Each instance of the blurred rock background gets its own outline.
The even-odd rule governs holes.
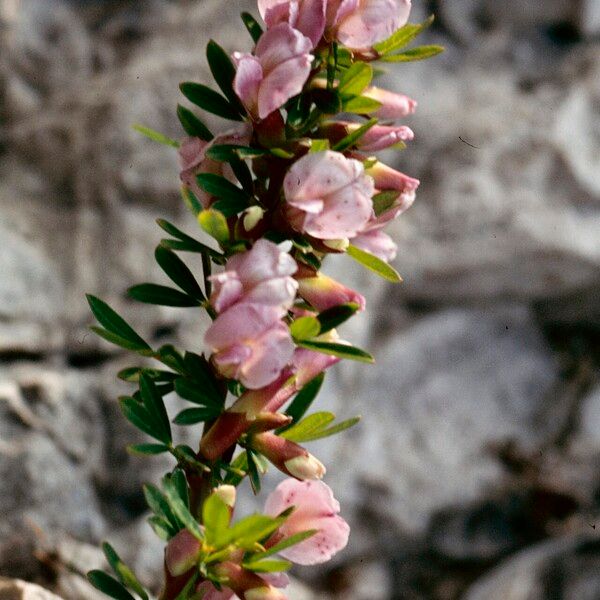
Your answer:
[[[406,283],[393,289],[342,259],[334,265],[340,278],[367,292],[371,309],[344,333],[379,357],[376,366],[345,365],[330,375],[321,404],[346,417],[362,412],[367,418],[355,431],[311,448],[329,465],[328,477],[354,530],[349,549],[323,568],[301,570],[291,598],[481,600],[598,600],[600,585],[600,0],[414,0],[413,21],[434,12],[438,18],[427,37],[448,47],[443,57],[394,69],[385,83],[418,99],[419,113],[409,121],[418,136],[407,151],[393,158],[401,169],[423,180],[417,204],[394,226],[400,249],[396,264]],[[180,80],[208,80],[203,46],[213,36],[228,50],[250,48],[237,16],[241,8],[256,11],[251,0],[0,0],[0,575],[39,582],[69,600],[96,598],[78,574],[102,563],[94,546],[108,537],[151,586],[160,579],[161,547],[145,523],[141,482],[158,479],[165,463],[129,457],[122,448],[137,436],[120,415],[114,399],[128,388],[115,380],[116,370],[132,361],[86,332],[91,320],[83,294],[90,291],[108,300],[154,343],[172,341],[198,348],[203,324],[189,311],[149,309],[127,302],[124,291],[129,284],[161,278],[151,252],[162,236],[153,219],[163,215],[191,231],[195,225],[180,205],[175,153],[141,138],[130,126],[138,121],[174,137],[181,136],[174,112]]]

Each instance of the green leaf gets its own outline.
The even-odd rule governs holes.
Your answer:
[[[109,575],[99,570],[93,570],[87,573],[87,577],[92,586],[107,595],[116,600],[135,600],[134,598],[121,583]]]
[[[381,107],[381,103],[379,101],[363,96],[356,96],[343,102],[343,106],[342,108],[343,112],[359,114],[369,114],[376,111]]]
[[[233,216],[248,207],[250,199],[249,194],[232,183],[223,177],[210,173],[202,173],[196,176],[197,181],[200,187],[209,194],[219,199],[219,205],[218,210],[226,216]]]
[[[339,80],[338,88],[338,92],[344,96],[353,96],[360,95],[366,87],[370,85],[373,77],[373,69],[370,64],[362,62],[355,62],[351,67],[344,71]]]
[[[199,524],[194,518],[186,505],[180,496],[178,491],[174,483],[168,478],[163,479],[166,499],[169,505],[174,514],[190,533],[200,541],[203,541],[204,537]]]
[[[330,143],[328,139],[311,139],[310,153],[316,153],[331,149],[330,148]]]
[[[214,160],[224,162],[228,162],[235,157],[242,159],[250,159],[255,158],[269,154],[269,150],[262,149],[239,145],[229,144],[212,145],[206,152],[206,156]]]
[[[170,444],[172,440],[170,424],[167,412],[165,408],[164,402],[156,387],[155,383],[146,375],[140,376],[140,394],[145,407],[148,413],[161,428],[164,435],[163,441]]]
[[[218,547],[227,543],[227,533],[231,516],[231,510],[217,494],[213,493],[205,500],[202,510],[202,521],[204,525],[207,543]]]
[[[175,389],[178,395],[184,399],[204,407],[220,408],[222,404],[222,395],[217,395],[214,390],[206,387],[202,387],[198,382],[185,378],[181,378],[175,381]]]
[[[176,374],[169,371],[148,368],[136,366],[137,367],[128,367],[118,372],[117,377],[125,381],[137,383],[141,374],[143,373],[147,375],[157,382],[161,382],[172,383],[177,376]]]
[[[150,283],[144,283],[132,287],[128,289],[128,295],[133,299],[143,303],[165,306],[176,307],[190,307],[199,306],[202,302],[175,289],[166,286]]]
[[[212,209],[208,209],[201,212],[198,216],[198,221],[202,229],[221,244],[227,244],[230,238],[229,228],[225,216],[219,211]]]
[[[220,413],[220,411],[210,408],[205,407],[203,408],[192,408],[183,410],[177,415],[173,421],[173,423],[183,426],[194,425],[201,422],[205,422],[216,418]]]
[[[212,74],[219,87],[236,111],[242,114],[247,113],[245,109],[233,88],[233,82],[236,72],[234,65],[228,55],[221,46],[214,41],[210,39],[206,49],[207,60]]]
[[[107,341],[111,343],[126,349],[138,352],[144,356],[148,356],[152,355],[152,350],[147,350],[143,347],[105,329],[91,325],[90,330]]]
[[[381,57],[380,60],[386,62],[408,62],[422,60],[438,55],[444,51],[444,47],[437,45],[428,45],[416,47],[398,54],[391,54]]]
[[[215,137],[208,128],[193,112],[182,105],[178,104],[177,107],[177,115],[184,130],[190,137],[197,137],[205,141],[210,141]]]
[[[316,317],[306,316],[305,317],[301,317],[292,322],[290,326],[290,332],[295,341],[309,339],[319,336],[320,331],[320,324]]]
[[[269,560],[245,561],[242,566],[247,570],[258,573],[266,573],[286,571],[292,567],[292,563],[289,561],[281,559],[273,559]]]
[[[346,252],[350,257],[370,270],[376,273],[383,278],[394,283],[398,283],[402,282],[402,279],[395,269],[379,258],[365,251],[354,246],[350,245]]]
[[[361,417],[355,417],[336,424],[331,427],[314,432],[313,434],[304,436],[302,440],[304,442],[314,441],[320,439],[334,435],[352,427],[358,423],[361,419]]]
[[[262,28],[253,16],[247,12],[241,13],[241,17],[243,21],[246,28],[250,34],[254,42],[257,43],[263,33]]]
[[[256,496],[260,493],[261,487],[260,475],[258,467],[256,463],[256,454],[248,449],[247,452],[248,474],[253,492]]]
[[[171,451],[169,447],[163,444],[158,444],[144,443],[142,444],[137,444],[128,446],[127,450],[133,454],[142,455],[157,455]]]
[[[182,468],[177,468],[170,475],[163,478],[163,483],[167,478],[177,491],[178,496],[180,497],[186,507],[189,509],[190,505],[189,496],[189,491],[186,477],[184,472]]]
[[[376,216],[379,216],[384,213],[391,208],[399,197],[401,192],[394,190],[387,190],[389,191],[384,191],[377,194],[372,198],[374,211]]]
[[[301,421],[291,427],[280,434],[281,437],[296,442],[301,442],[306,441],[307,437],[323,429],[335,420],[335,415],[329,412],[318,412],[310,415]]]
[[[434,17],[432,14],[426,21],[420,24],[407,24],[394,32],[391,36],[384,40],[373,45],[373,49],[380,55],[385,55],[394,52],[408,44],[426,29],[434,22]]]
[[[155,251],[155,259],[167,276],[188,295],[201,302],[205,300],[204,294],[191,271],[183,261],[172,251],[162,246],[158,246]]]
[[[108,562],[115,573],[118,577],[122,584],[134,591],[137,594],[144,600],[148,600],[148,595],[143,587],[133,572],[122,560],[111,545],[106,542],[104,542],[102,546],[103,551]]]
[[[191,189],[190,189],[184,185],[180,187],[180,193],[185,205],[195,217],[202,209],[201,203]]]
[[[243,119],[238,111],[223,96],[204,85],[198,83],[188,82],[180,83],[180,89],[183,94],[190,102],[211,113],[226,119],[236,121],[242,121]]]
[[[184,364],[187,371],[190,375],[192,379],[198,383],[197,388],[202,389],[208,399],[213,403],[219,406],[223,404],[226,395],[226,391],[221,389],[209,363],[204,357],[188,351],[185,355],[184,360]]]
[[[378,118],[373,118],[369,120],[369,121],[346,136],[336,144],[332,149],[336,151],[341,152],[349,148],[354,145],[374,126],[378,123]]]
[[[338,343],[325,342],[313,340],[297,342],[298,346],[322,353],[356,361],[369,363],[373,363],[374,361],[373,357],[368,353],[354,346]]]
[[[164,541],[168,541],[176,534],[172,532],[170,524],[163,519],[157,516],[153,516],[146,519],[152,529],[159,538]]]
[[[251,563],[276,554],[305,540],[315,535],[320,530],[314,529],[295,534],[288,537],[277,544],[273,545],[264,552],[252,556],[250,560],[245,562]]]
[[[284,413],[293,418],[293,424],[281,430],[288,429],[300,420],[310,407],[316,398],[322,386],[324,380],[325,374],[321,373],[306,384],[298,393],[293,401]]]
[[[168,526],[170,538],[183,528],[183,524],[179,521],[171,509],[164,494],[155,486],[151,484],[144,484],[143,489],[145,498],[149,507],[156,516],[164,521],[163,526]]]
[[[167,435],[164,429],[158,421],[150,414],[144,405],[133,397],[121,397],[119,402],[123,415],[137,428],[163,443],[168,445],[171,442],[170,435]]]
[[[157,352],[158,359],[178,373],[183,374],[185,373],[185,368],[184,359],[174,346],[170,344],[167,344],[160,347]]]
[[[323,334],[337,327],[353,316],[360,308],[358,304],[354,303],[347,303],[338,305],[321,312],[317,317],[320,324],[320,333]]]
[[[256,543],[269,536],[280,527],[285,520],[284,518],[275,518],[264,515],[256,514],[247,517],[234,524],[229,531],[229,539],[242,549],[253,550]]]
[[[224,257],[217,251],[189,236],[167,221],[159,218],[156,223],[165,231],[174,237],[182,243],[178,246],[175,244],[171,244],[172,240],[162,240],[161,244],[166,247],[179,250],[183,250],[197,253],[206,254],[216,259],[220,259]]]
[[[133,129],[139,133],[150,139],[163,145],[175,148],[179,148],[180,145],[178,141],[172,139],[150,128],[137,124],[133,125]]]
[[[93,314],[101,325],[111,334],[114,336],[112,340],[95,330],[98,333],[110,341],[119,339],[128,343],[129,349],[152,353],[151,347],[129,326],[127,322],[123,319],[103,301],[96,297],[88,294],[87,299]],[[119,345],[124,345],[120,342]]]

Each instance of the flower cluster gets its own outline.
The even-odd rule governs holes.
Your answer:
[[[154,531],[166,541],[164,585],[160,600],[232,599],[261,600],[284,598],[285,572],[293,563],[307,565],[327,561],[347,544],[349,528],[329,487],[322,480],[326,467],[301,444],[351,428],[358,417],[335,423],[331,412],[308,413],[328,368],[343,359],[371,362],[372,356],[339,337],[336,329],[366,306],[364,297],[321,271],[328,254],[345,254],[391,282],[401,280],[390,264],[398,248],[383,228],[412,205],[420,182],[380,162],[372,153],[389,148],[402,148],[415,137],[411,128],[397,121],[415,112],[416,102],[408,97],[373,85],[373,62],[395,63],[426,58],[441,51],[436,45],[402,49],[432,22],[408,24],[411,0],[257,0],[266,30],[247,12],[241,16],[254,42],[253,51],[227,53],[212,40],[206,49],[209,65],[221,93],[199,83],[184,82],[180,89],[192,104],[239,125],[215,136],[192,110],[179,105],[178,116],[188,136],[181,144],[147,128],[137,128],[153,139],[178,148],[183,198],[204,231],[215,240],[210,246],[162,220],[158,224],[169,234],[156,249],[156,261],[177,288],[147,283],[130,288],[129,295],[140,302],[206,310],[212,321],[196,351],[181,352],[170,345],[153,348],[105,303],[90,295],[90,305],[101,326],[93,329],[107,340],[163,364],[128,368],[118,375],[139,388],[119,401],[125,417],[155,440],[130,447],[137,454],[170,453],[177,463],[159,488],[149,484],[145,490]],[[246,479],[257,494],[268,463],[288,476],[267,499],[263,513],[233,520],[237,488]],[[145,600],[149,595],[108,544],[104,551],[119,580],[96,570],[89,575],[93,584],[115,598],[131,597],[129,590]],[[173,392],[193,405],[177,415],[172,422],[185,427],[204,423],[197,450],[174,442],[165,398]],[[186,252],[201,257],[202,285],[177,253]]]

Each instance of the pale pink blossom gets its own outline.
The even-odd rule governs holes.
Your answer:
[[[372,197],[374,190],[373,180],[365,174],[362,162],[347,158],[341,153],[330,151],[306,154],[292,165],[285,177],[283,186],[288,207],[287,215],[293,227],[316,238],[329,240],[353,237],[362,230],[372,216],[373,212]]]
[[[233,83],[235,91],[250,113],[262,119],[281,107],[292,97],[301,92],[303,87],[309,76],[313,57],[310,53],[312,46],[311,40],[286,23],[279,23],[264,33],[257,43],[254,54],[234,53],[233,57],[237,70]]]
[[[356,237],[352,239],[352,244],[357,247],[376,256],[385,262],[390,262],[397,256],[397,246],[390,236],[380,230],[371,230],[360,234]]]
[[[411,8],[411,0],[329,0],[327,8],[327,27],[343,45],[355,49],[365,49],[380,41],[384,40],[407,22]]]
[[[196,180],[196,176],[201,173],[209,173],[223,176],[233,183],[238,183],[229,163],[216,161],[206,156],[207,151],[213,146],[227,144],[247,146],[250,142],[252,131],[250,124],[245,124],[237,128],[217,136],[209,142],[193,137],[186,138],[182,143],[178,151],[181,169],[180,176],[182,183],[192,191],[204,208],[208,208],[212,201],[213,197],[202,189],[201,189]]]
[[[340,358],[322,353],[313,351],[303,348],[297,348],[294,353],[292,362],[294,368],[296,385],[300,388],[324,371],[341,360]]]
[[[276,516],[293,505],[296,509],[281,527],[278,532],[284,539],[302,531],[317,530],[316,534],[304,541],[280,552],[281,556],[300,565],[311,565],[326,562],[347,545],[350,529],[348,524],[339,514],[340,506],[329,487],[321,481],[298,481],[294,479],[287,479],[277,486],[267,499],[265,506],[265,513],[271,516]]]
[[[266,24],[270,28],[282,22],[287,23],[310,39],[313,47],[317,46],[324,33],[325,25],[325,12],[327,0],[258,0],[259,11]]]
[[[208,329],[205,335],[205,342],[213,351],[212,360],[220,372],[226,377],[240,380],[248,389],[259,389],[276,380],[293,355],[294,345],[288,328],[281,320],[281,309],[277,306],[268,306],[256,304],[239,303],[220,314]]]
[[[196,592],[202,600],[241,600],[230,588],[223,587],[221,591],[217,590],[212,583],[208,581],[204,581],[196,588]],[[286,588],[289,584],[289,578],[284,572],[278,573],[270,573],[262,574],[261,579],[269,585],[261,589],[268,589],[270,594],[274,594],[271,588]],[[258,592],[251,590],[246,592],[246,598],[252,598],[252,594],[258,594]],[[277,592],[279,596],[272,596],[275,598],[287,598],[281,592]],[[254,588],[259,590],[262,588]]]
[[[291,276],[297,271],[297,264],[285,247],[264,239],[259,239],[249,251],[233,255],[227,262],[225,271],[211,277],[214,288],[211,298],[211,303],[218,314],[236,303],[244,302],[280,307],[282,317],[293,303],[298,285]]]
[[[408,126],[398,126],[376,125],[368,130],[356,143],[356,147],[362,151],[367,152],[376,152],[390,147],[400,142],[409,141],[414,139],[414,133]],[[353,133],[363,125],[362,123],[342,121],[334,121],[324,125],[323,130],[327,136],[328,133],[336,140],[340,140],[347,135]]]
[[[369,221],[369,226],[373,225],[374,221],[378,224],[384,224],[392,220],[405,211],[413,204],[416,196],[416,191],[420,184],[420,181],[390,167],[378,161],[371,167],[367,171],[373,179],[375,187],[379,192],[384,191],[394,191],[399,192],[399,195],[390,208],[376,218]]]
[[[342,304],[351,302],[358,304],[360,310],[364,310],[366,303],[365,298],[357,292],[345,286],[339,282],[319,272],[307,277],[298,278],[299,286],[298,294],[319,312]]]
[[[417,102],[405,95],[393,92],[377,87],[372,86],[365,89],[361,94],[382,104],[377,110],[373,112],[373,116],[383,119],[396,119],[408,116],[414,113],[417,107]]]

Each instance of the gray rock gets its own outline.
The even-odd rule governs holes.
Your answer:
[[[473,585],[464,597],[464,600],[543,600],[549,598],[563,598],[567,600],[594,600],[600,596],[600,545],[597,540],[580,536],[549,541],[524,551],[505,561]]]
[[[62,598],[51,593],[39,586],[31,583],[14,579],[0,578],[0,599],[7,600],[62,600]]]

